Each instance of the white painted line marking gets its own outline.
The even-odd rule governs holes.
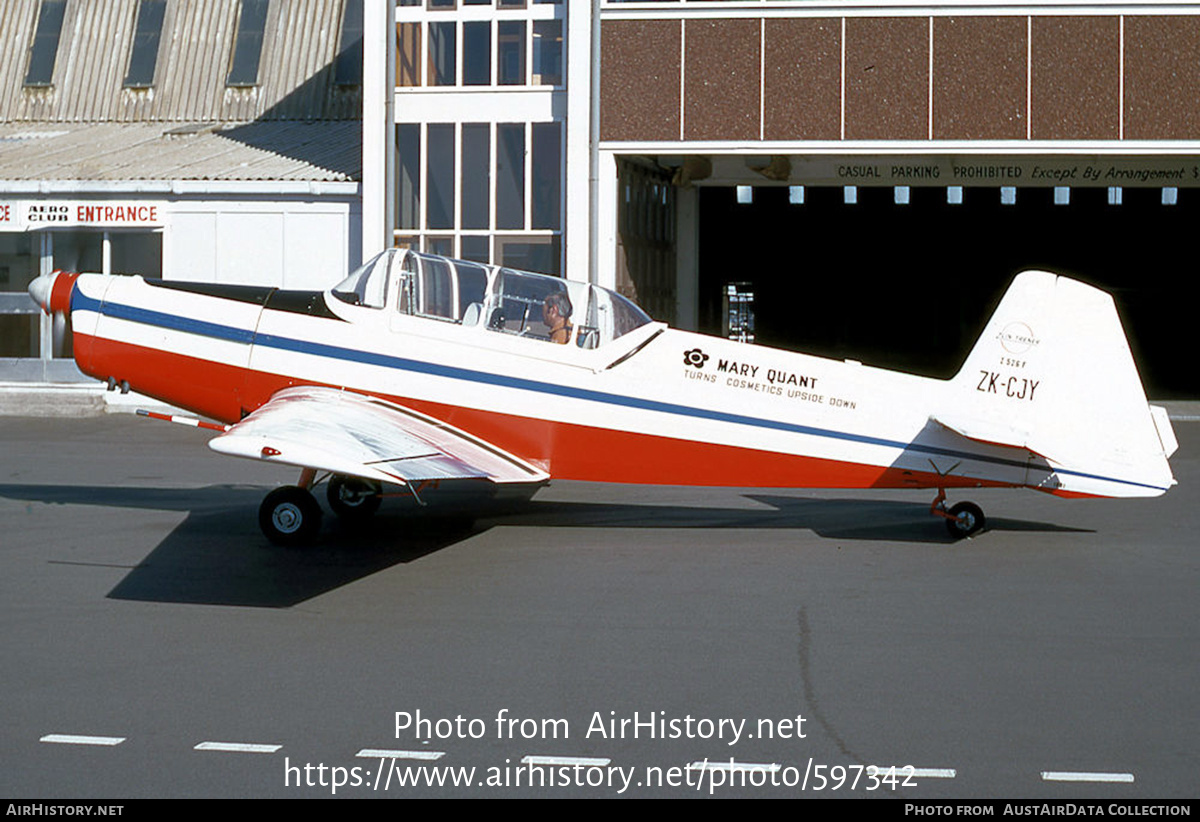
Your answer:
[[[375,758],[417,760],[431,761],[439,759],[444,756],[445,752],[435,751],[423,751],[376,749],[364,748],[357,753],[355,757],[368,758]]]
[[[276,744],[236,743],[206,741],[196,745],[193,750],[257,753],[274,753],[283,746]]]
[[[1091,782],[1132,783],[1136,780],[1132,773],[1075,772],[1042,771],[1041,776],[1044,781]]]
[[[612,760],[605,758],[570,757],[558,756],[543,756],[527,755],[520,760],[522,764],[549,766],[568,766],[601,767],[607,766]]]
[[[899,778],[944,778],[951,779],[956,778],[956,769],[948,768],[914,768],[910,766],[881,766],[873,765],[868,767],[868,771],[873,768],[875,774],[882,774],[890,776],[893,772]]]
[[[87,745],[106,746],[114,746],[122,743],[127,739],[123,737],[113,737],[82,735],[56,734],[42,736],[39,741],[49,743]]]
[[[695,761],[689,765],[689,769],[737,772],[746,771],[778,772],[781,768],[780,764],[754,763],[748,763],[731,761],[723,762]]]

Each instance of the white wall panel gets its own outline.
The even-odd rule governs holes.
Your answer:
[[[286,242],[284,255],[283,288],[304,290],[326,289],[343,279],[347,273],[348,227],[345,215],[336,213],[312,213],[291,213],[286,216],[285,229]]]
[[[358,249],[350,247],[359,229],[360,214],[356,204],[346,201],[275,201],[199,200],[170,204],[165,234],[163,270],[165,279],[216,283],[267,285],[306,290],[327,288],[343,278],[358,261]]]
[[[283,286],[284,214],[261,211],[253,212],[226,210],[217,216],[217,266],[213,280],[219,283]]]
[[[164,239],[163,279],[201,282],[213,280],[217,259],[216,235],[217,215],[213,213],[190,211],[172,210]]]

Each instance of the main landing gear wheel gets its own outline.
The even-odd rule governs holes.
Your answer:
[[[964,501],[956,504],[947,511],[949,517],[945,521],[948,532],[955,540],[971,536],[985,528],[986,520],[982,510],[979,506],[973,503]]]
[[[329,481],[327,487],[327,500],[334,513],[342,520],[354,523],[362,522],[370,518],[380,507],[382,487],[378,482],[335,474]]]
[[[284,486],[274,490],[265,497],[259,509],[259,524],[265,536],[274,544],[284,546],[301,546],[313,543],[319,531],[321,519],[321,509],[309,490],[296,486]]]

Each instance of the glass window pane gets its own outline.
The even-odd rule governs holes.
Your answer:
[[[429,57],[427,77],[427,85],[454,85],[456,81],[455,65],[456,55],[456,24],[452,22],[437,22],[429,24]]]
[[[420,267],[419,254],[408,254],[404,258],[398,274],[397,283],[398,292],[397,309],[400,313],[411,315],[417,313],[416,293]]]
[[[454,229],[455,155],[455,126],[451,124],[429,124],[428,130],[426,182],[427,186],[426,227],[434,229]]]
[[[39,356],[39,316],[35,314],[0,314],[0,357],[31,358]]]
[[[488,317],[489,330],[513,334],[532,339],[565,343],[570,337],[574,301],[570,298],[568,282],[557,278],[541,276],[503,268],[498,274]],[[553,315],[547,311],[548,306],[554,309]]]
[[[650,318],[640,307],[621,295],[614,292],[609,292],[612,303],[613,339],[617,338],[650,322]]]
[[[498,24],[498,84],[503,85],[521,85],[525,83],[525,37],[526,25],[525,21],[503,21]]]
[[[402,87],[415,87],[421,85],[421,36],[419,23],[398,23],[397,28],[397,44],[396,85]]]
[[[475,21],[463,23],[463,85],[489,85],[491,81],[491,23],[486,21]]]
[[[29,283],[39,274],[40,256],[36,248],[40,243],[40,235],[31,233],[0,232],[0,292],[25,292]],[[31,301],[30,306],[35,306]]]
[[[153,85],[158,51],[166,3],[165,0],[141,0],[138,11],[128,70],[123,86],[134,88],[145,88]]]
[[[532,83],[536,85],[546,85],[557,86],[562,84],[562,20],[535,20],[533,31],[533,72]]]
[[[31,49],[27,73],[24,82],[25,86],[47,86],[53,83],[53,74],[65,10],[66,0],[43,0],[41,4],[36,28]]]
[[[497,124],[496,226],[500,228],[524,228],[524,168],[525,124]]]
[[[591,285],[588,312],[582,320],[579,336],[579,347],[590,348],[602,346],[652,321],[648,315],[632,302],[615,292]]]
[[[426,315],[447,318],[457,318],[453,301],[453,269],[447,260],[435,257],[423,256],[421,260],[421,276],[419,292],[419,313]]]
[[[53,268],[66,271],[81,272],[103,272],[103,231],[95,231],[81,230],[71,231],[55,232],[53,238]]]
[[[562,175],[561,152],[561,123],[549,123],[537,123],[532,125],[532,178],[531,185],[532,229],[561,229],[561,185]]]
[[[231,68],[225,84],[232,86],[252,86],[258,84],[259,65],[264,37],[266,18],[270,0],[242,0]]]
[[[486,295],[487,271],[483,267],[466,263],[459,261],[454,264],[458,280],[458,289],[459,317],[463,317],[471,304],[478,304],[481,310]]]
[[[115,231],[110,233],[110,272],[116,274],[134,274],[149,278],[162,278],[162,234],[157,232],[125,232]]]
[[[365,263],[332,288],[333,295],[339,299],[350,304],[376,308],[382,308],[386,303],[386,293],[388,274],[391,262],[397,252],[393,249],[388,249]]]
[[[465,229],[489,229],[490,193],[490,126],[486,124],[463,124],[462,136],[461,227]]]
[[[525,270],[554,275],[560,274],[560,237],[530,237],[497,237],[497,257],[500,265],[519,267]]]
[[[23,299],[27,313],[0,313],[0,357],[34,358],[40,356],[40,310],[24,294],[29,283],[39,274],[40,262],[40,235],[32,233],[0,232],[0,292],[8,292]],[[64,350],[56,353],[64,356],[71,351],[71,334],[66,334]]]
[[[347,86],[362,85],[363,52],[363,2],[347,2],[344,8],[341,34],[335,68],[335,84]]]
[[[419,124],[398,124],[396,128],[396,139],[398,183],[396,191],[396,219],[398,228],[412,230],[420,228],[420,202],[421,128]]]
[[[490,244],[490,238],[486,236],[462,236],[461,241],[461,258],[486,264],[490,262],[489,248]]]
[[[453,249],[454,237],[425,237],[424,250],[427,252],[445,257],[454,257]]]

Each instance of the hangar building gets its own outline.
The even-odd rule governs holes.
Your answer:
[[[381,117],[395,124],[395,156],[364,155],[365,178],[384,170],[390,184],[392,242],[469,258],[534,268],[619,288],[661,319],[702,331],[750,334],[756,341],[943,376],[954,372],[1010,277],[1024,268],[1046,268],[1099,284],[1115,293],[1152,396],[1196,395],[1195,369],[1176,368],[1180,352],[1194,348],[1187,333],[1198,287],[1185,247],[1200,210],[1200,10],[1195,3],[1062,3],[757,0],[646,2],[544,2],[533,0],[399,0],[395,8],[367,15],[368,49],[392,46],[391,30],[373,38],[374,27],[395,17],[394,111],[367,102],[365,128]]]
[[[205,0],[42,0],[0,3],[0,133],[0,382],[82,380],[67,350],[55,351],[50,326],[24,291],[30,279],[55,269],[132,273],[177,280],[319,287],[335,282],[361,258],[361,5],[356,3]]]
[[[0,6],[0,44],[12,58],[0,64],[0,293],[0,379],[68,379],[69,362],[56,362],[48,328],[21,294],[38,271],[77,266],[185,279],[314,287],[334,283],[366,255],[393,243],[615,286],[660,318],[680,326],[939,376],[954,372],[1009,278],[1024,268],[1047,268],[1099,284],[1115,294],[1152,397],[1200,395],[1196,369],[1179,367],[1198,290],[1187,250],[1200,203],[1200,4],[1179,2],[1014,3],[1003,0],[951,0],[923,5],[902,0],[559,0],[42,0]]]

